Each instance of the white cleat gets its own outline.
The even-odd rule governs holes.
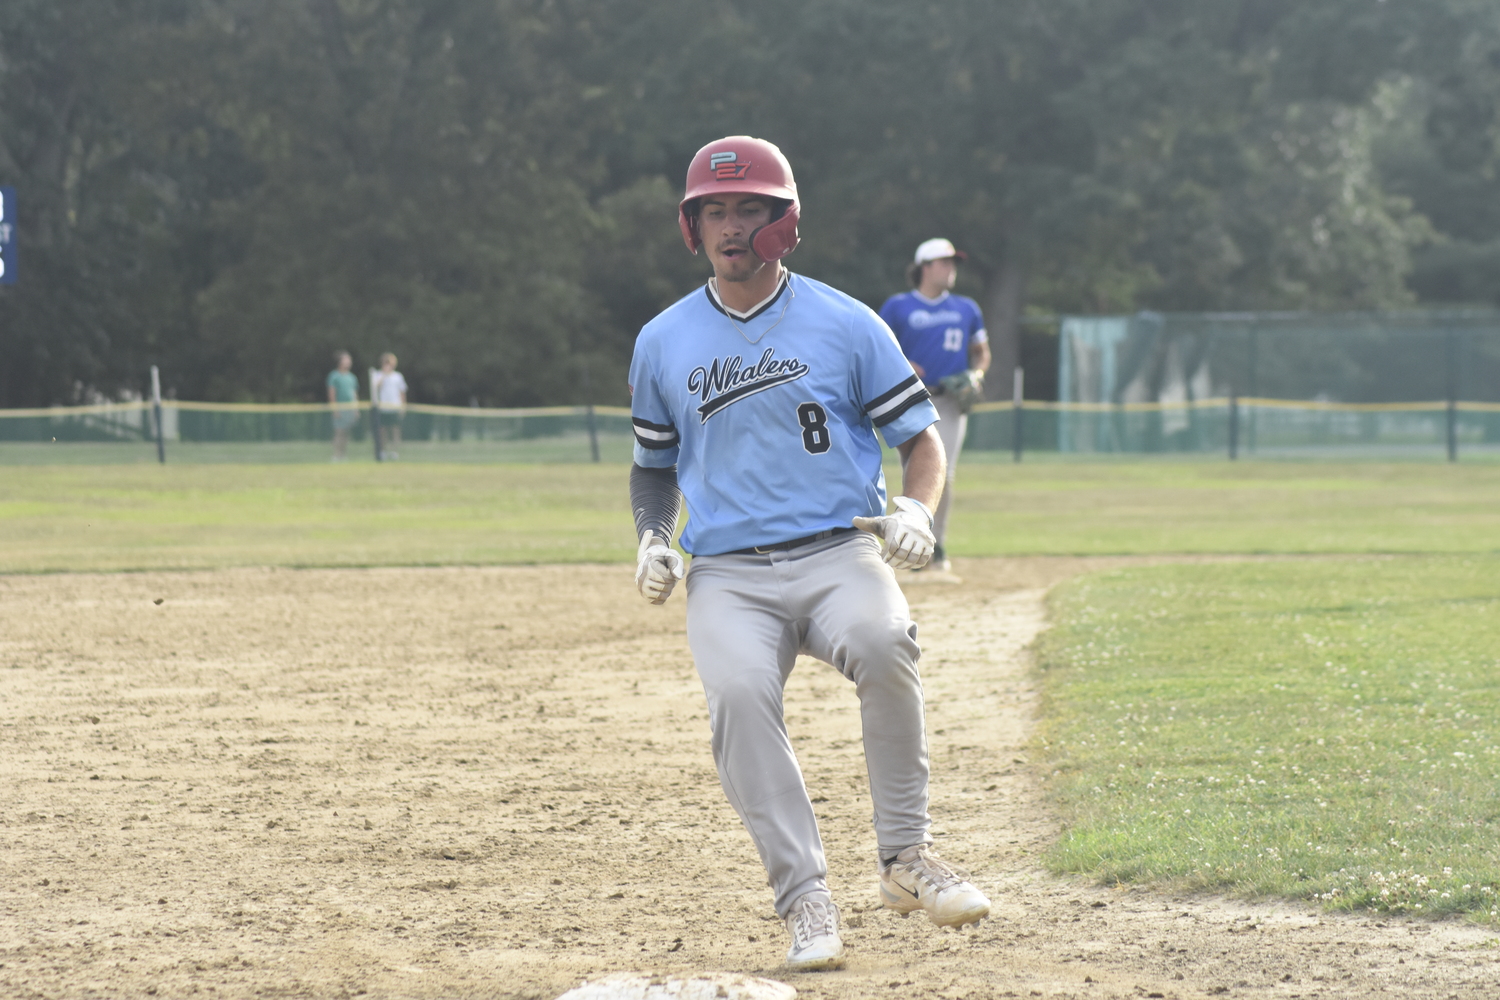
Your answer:
[[[961,927],[966,924],[977,923],[990,912],[990,900],[961,873],[937,857],[929,845],[918,845],[902,850],[894,862],[881,871],[880,894],[885,907],[905,917],[917,909],[924,909],[934,924],[946,927]]]
[[[844,965],[844,949],[839,932],[839,912],[827,892],[814,892],[804,893],[793,904],[786,918],[786,924],[793,941],[787,956],[787,966],[794,971],[815,971],[837,969]]]

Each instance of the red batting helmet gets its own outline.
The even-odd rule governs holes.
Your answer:
[[[679,223],[684,241],[695,256],[702,242],[698,232],[696,200],[713,193],[755,194],[790,202],[781,216],[754,231],[750,238],[751,249],[760,259],[770,262],[789,254],[798,244],[797,225],[800,215],[797,191],[790,164],[777,146],[765,140],[744,136],[731,136],[710,143],[698,151],[688,167],[685,194],[679,206]]]

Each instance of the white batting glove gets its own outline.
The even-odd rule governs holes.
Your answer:
[[[637,587],[643,597],[654,605],[661,605],[666,601],[678,581],[685,577],[685,566],[683,558],[664,540],[648,529],[641,537],[638,549],[638,559],[635,577]]]
[[[932,518],[925,505],[909,497],[899,495],[892,501],[896,509],[892,514],[876,517],[855,517],[852,522],[854,527],[867,531],[883,539],[885,546],[884,561],[895,569],[920,569],[928,563],[933,555],[936,542],[932,529]]]

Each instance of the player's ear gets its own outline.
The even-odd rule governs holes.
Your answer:
[[[697,256],[701,243],[698,223],[699,211],[701,202],[697,199],[693,199],[682,204],[679,209],[679,227],[685,243],[693,255]]]

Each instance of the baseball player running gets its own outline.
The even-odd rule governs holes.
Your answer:
[[[867,307],[826,285],[788,272],[779,261],[797,246],[800,206],[790,165],[775,144],[739,135],[708,144],[691,161],[678,221],[690,251],[705,250],[714,278],[646,324],[637,341],[630,371],[635,445],[630,490],[639,540],[636,583],[644,598],[661,605],[685,575],[689,642],[708,703],[713,753],[724,791],[755,842],[791,938],[787,964],[795,970],[832,969],[844,963],[838,911],[830,898],[821,835],[783,719],[783,687],[799,652],[827,661],[853,683],[859,700],[879,853],[879,891],[885,905],[904,916],[921,908],[938,925],[962,926],[988,915],[989,899],[933,852],[928,811],[929,772],[916,626],[891,568],[921,567],[933,554],[931,512],[943,488],[944,458],[933,405],[886,325]],[[877,432],[904,457],[904,488],[888,515]],[[684,498],[691,515],[681,546],[694,557],[689,571],[670,545]]]
[[[950,569],[945,549],[946,527],[958,461],[967,426],[967,413],[982,392],[983,378],[990,365],[991,356],[980,308],[972,299],[952,294],[959,260],[966,256],[945,238],[928,239],[918,247],[907,273],[913,290],[888,298],[879,314],[894,331],[901,348],[932,395],[940,420],[937,428],[946,452],[945,484],[934,517],[935,552],[929,567],[945,571]]]

